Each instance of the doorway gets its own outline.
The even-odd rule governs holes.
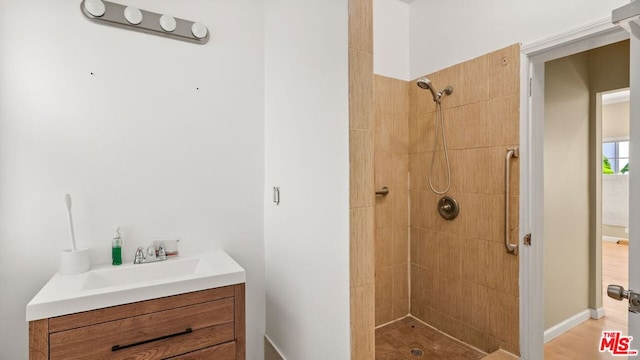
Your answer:
[[[591,24],[582,32],[578,30],[530,45],[523,45],[523,82],[530,90],[529,94],[523,94],[521,127],[530,131],[522,133],[521,145],[531,154],[524,156],[522,166],[525,174],[521,187],[529,190],[521,207],[521,237],[529,232],[533,234],[532,246],[523,248],[521,260],[521,346],[524,359],[542,359],[545,341],[560,335],[588,319],[602,317],[602,245],[600,201],[596,195],[601,182],[594,176],[602,171],[601,148],[595,140],[602,132],[593,127],[597,93],[614,88],[601,88],[600,83],[607,81],[607,76],[600,76],[593,70],[607,65],[599,62],[598,57],[587,52],[601,52],[601,58],[611,52],[598,48],[630,38],[625,31],[611,24],[609,19],[604,19],[598,24]],[[562,97],[571,92],[580,96],[572,105],[581,105],[580,111],[564,116],[556,114],[558,121],[550,124],[546,121],[548,95],[560,98],[559,105],[570,103]],[[546,91],[546,66],[556,59],[565,70],[564,75],[573,78],[575,86],[566,88],[566,82],[559,82],[559,90],[554,94]],[[565,189],[574,190],[572,195],[559,193],[552,197],[545,191],[555,185],[558,190],[564,181]],[[544,210],[555,204],[566,205],[555,217],[549,217]],[[550,142],[547,136],[547,127],[565,132],[565,136],[560,136]],[[582,193],[582,207],[570,209],[569,204],[577,201],[576,193]],[[556,288],[547,288],[555,279],[565,277],[564,285]],[[552,302],[553,295],[568,301],[560,306]],[[557,159],[546,164],[549,156],[565,157],[569,155],[567,160]],[[565,185],[575,184],[576,175],[581,175],[579,185],[574,189]],[[556,268],[550,271],[545,267],[556,258]],[[559,236],[552,240],[553,220]],[[628,68],[628,54],[627,50],[627,66],[617,64],[616,68]],[[570,125],[581,124],[579,129],[572,129]],[[598,340],[592,346],[597,352]],[[571,61],[562,58],[576,56]],[[551,309],[550,313],[545,312],[545,307]],[[568,119],[576,115],[579,119]],[[549,164],[555,165],[551,170]]]

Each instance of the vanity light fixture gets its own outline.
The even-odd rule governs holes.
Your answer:
[[[102,24],[161,36],[194,43],[199,44],[205,44],[209,41],[210,33],[206,26],[202,23],[191,21],[140,9],[136,7],[123,5],[103,0],[82,0],[80,6],[83,13],[90,21]]]

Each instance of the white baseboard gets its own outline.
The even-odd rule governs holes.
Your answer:
[[[590,312],[591,319],[600,319],[604,317],[605,315],[605,311],[604,307],[601,307],[597,309],[591,309],[589,310]]]
[[[616,237],[602,236],[602,241],[609,242],[618,243],[616,242],[622,239],[618,237]]]
[[[277,354],[282,360],[286,360],[282,353],[270,338],[265,334],[264,337],[271,347]]]
[[[592,318],[591,313],[591,309],[587,309],[549,328],[544,331],[544,344],[552,340],[570,330],[588,319]]]

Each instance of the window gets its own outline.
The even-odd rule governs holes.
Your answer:
[[[629,169],[628,167],[629,157],[629,141],[628,140],[624,141],[611,141],[603,142],[603,147],[602,151],[604,156],[608,159],[612,170],[614,174],[627,173]]]

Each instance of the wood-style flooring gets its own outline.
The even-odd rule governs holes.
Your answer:
[[[613,356],[609,353],[600,353],[598,347],[602,331],[622,331],[625,335],[627,331],[627,320],[628,304],[622,301],[617,301],[608,297],[606,293],[607,284],[618,284],[628,288],[628,246],[609,242],[602,242],[603,266],[603,303],[605,310],[605,317],[598,320],[591,319],[560,336],[546,344],[544,350],[545,360],[576,360],[627,359],[627,357]]]
[[[422,359],[437,360],[475,360],[482,359],[486,354],[468,346],[441,333],[433,328],[429,327],[410,317],[408,317],[380,328],[376,329],[375,335],[376,341],[376,360],[409,360],[414,359],[418,360]],[[418,349],[423,353],[420,355],[412,355],[412,349]]]

